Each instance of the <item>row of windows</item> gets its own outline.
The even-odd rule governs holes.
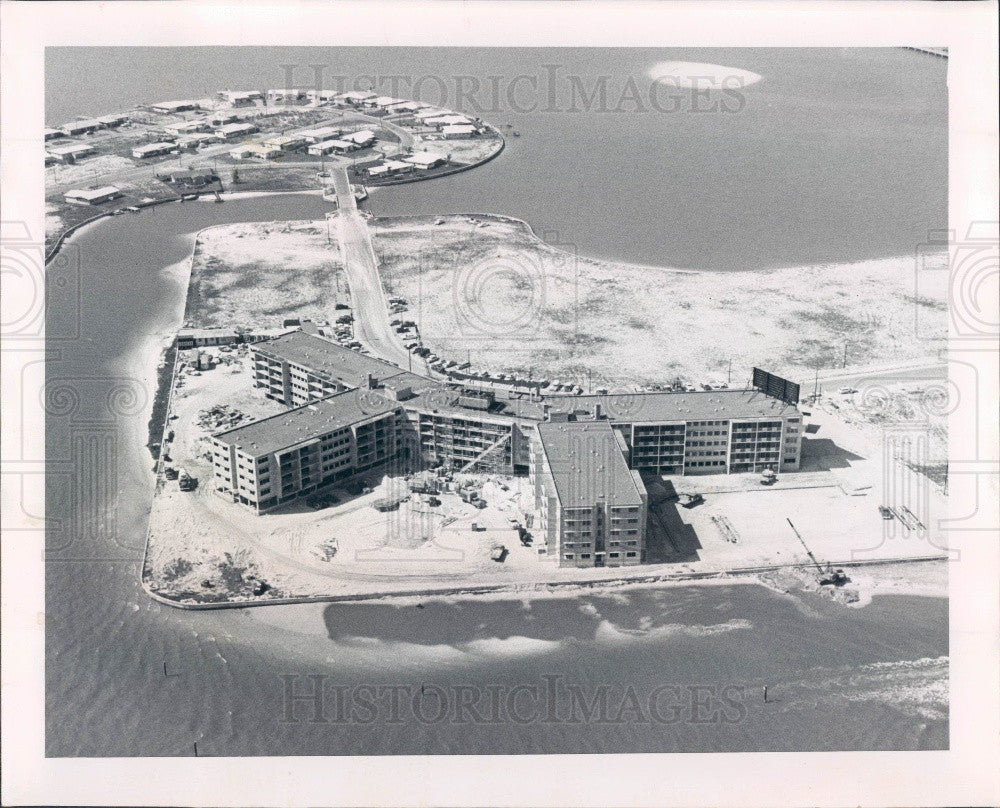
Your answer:
[[[579,556],[581,560],[587,560],[592,557],[592,553],[581,553]],[[574,553],[564,553],[564,560],[574,560]],[[633,558],[637,556],[637,552],[630,551],[625,553],[626,557]],[[621,553],[615,553],[613,552],[608,554],[610,558],[619,558]]]

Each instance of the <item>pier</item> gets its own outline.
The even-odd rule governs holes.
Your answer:
[[[948,59],[948,49],[946,48],[920,47],[916,46],[903,46],[905,49],[927,54],[944,59]]]

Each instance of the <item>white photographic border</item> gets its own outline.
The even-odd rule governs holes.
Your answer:
[[[44,588],[39,525],[21,512],[21,485],[41,485],[42,477],[7,465],[10,447],[25,433],[43,434],[42,410],[15,413],[18,352],[3,346],[4,433],[3,528],[29,530],[3,536],[2,593],[3,804],[102,805],[683,805],[1000,805],[996,760],[1000,760],[998,533],[955,529],[950,536],[962,559],[950,565],[950,750],[935,752],[464,756],[51,759],[44,758]],[[46,46],[337,45],[819,47],[926,45],[949,47],[949,227],[961,236],[971,223],[997,220],[997,11],[992,2],[714,2],[485,2],[236,4],[181,2],[28,2],[0,4],[2,76],[0,172],[4,220],[27,220],[31,233],[44,233],[44,199],[40,175],[44,113],[44,50]],[[986,427],[977,444],[968,423],[950,422],[953,460],[967,471],[954,476],[950,491],[952,513],[966,513],[975,504],[988,524],[997,525],[997,354],[987,339],[963,361],[977,362]],[[3,295],[28,294],[4,278]]]

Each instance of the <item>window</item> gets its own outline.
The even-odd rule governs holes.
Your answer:
[[[567,553],[565,554],[564,555],[564,559],[569,560],[573,560],[575,554],[571,553]]]
[[[589,553],[584,553],[580,555],[581,559],[589,559],[591,558],[591,554]]]
[[[626,555],[627,557],[631,558],[636,556],[636,552],[627,552]]]

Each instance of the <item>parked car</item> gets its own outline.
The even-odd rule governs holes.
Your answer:
[[[894,514],[891,509],[884,505],[879,505],[878,509],[881,516],[884,520],[890,520],[894,518]]]

